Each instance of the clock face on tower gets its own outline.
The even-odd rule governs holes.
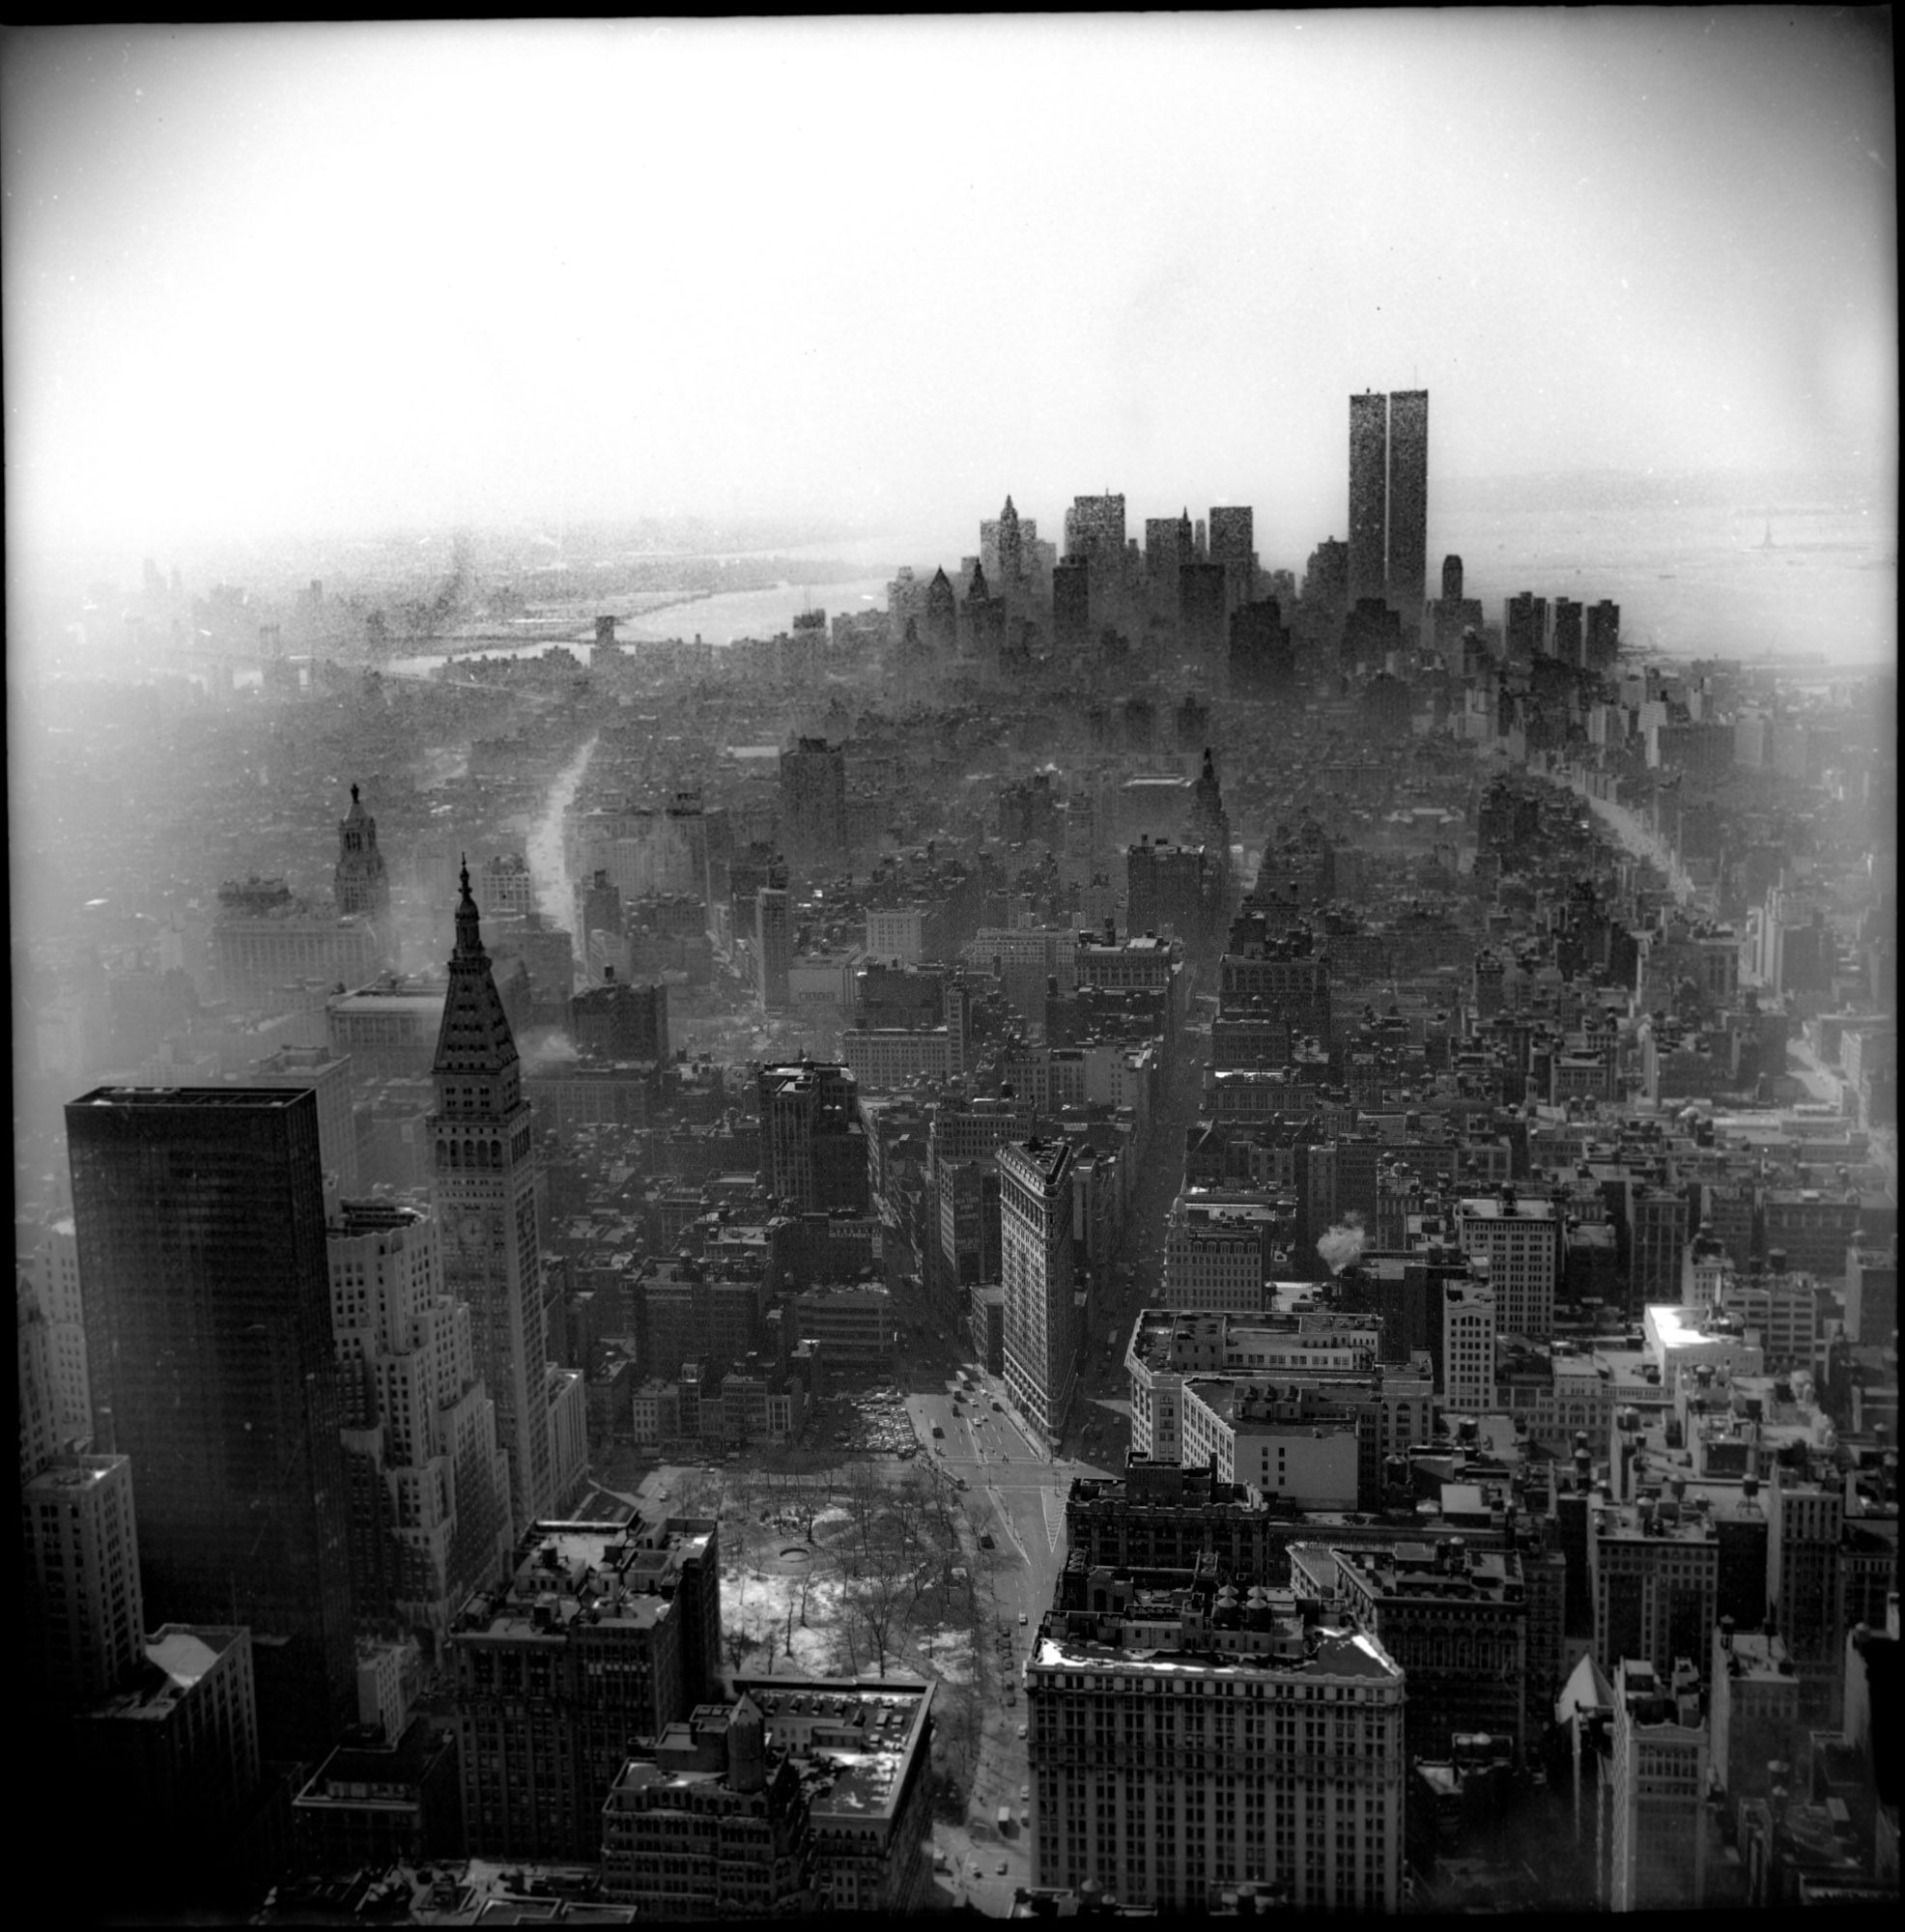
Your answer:
[[[473,1211],[465,1213],[460,1220],[459,1229],[464,1244],[472,1246],[481,1244],[485,1236],[485,1221],[482,1214]]]

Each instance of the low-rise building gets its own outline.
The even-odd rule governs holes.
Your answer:
[[[392,1741],[376,1734],[352,1738],[329,1753],[293,1802],[293,1824],[299,1857],[307,1869],[320,1872],[343,1872],[462,1856],[461,1804],[454,1735],[419,1714]]]
[[[897,1326],[892,1292],[883,1285],[867,1283],[810,1288],[798,1293],[793,1300],[794,1331],[798,1339],[821,1342],[830,1364],[890,1365],[897,1343]]]

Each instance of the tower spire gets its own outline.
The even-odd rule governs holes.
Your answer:
[[[487,960],[480,936],[479,910],[473,898],[466,855],[463,856],[460,874],[460,898],[455,917],[456,938],[455,958]]]

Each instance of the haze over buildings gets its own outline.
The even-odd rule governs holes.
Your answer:
[[[1898,1894],[1897,867],[1891,428],[1891,307],[1885,16],[1592,13],[19,35],[7,43],[14,1062],[28,1843],[103,1815],[115,1854],[68,1875],[76,1907],[282,1922],[472,1923],[977,1910],[985,1915],[1874,1904]]]
[[[257,536],[527,522],[560,543],[565,520],[687,511],[851,520],[902,556],[949,555],[975,491],[1059,505],[1088,477],[1142,479],[1148,501],[1255,503],[1259,550],[1336,525],[1339,396],[1366,385],[1436,390],[1436,472],[1447,477],[1690,470],[1857,472],[1889,503],[1896,424],[1891,106],[1869,15],[1532,11],[1154,18],[129,29],[14,35],[6,63],[14,542],[128,552]],[[798,100],[823,100],[763,169],[755,146]]]

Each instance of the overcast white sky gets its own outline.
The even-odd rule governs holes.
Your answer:
[[[1349,391],[1428,386],[1434,476],[1612,469],[1843,468],[1890,477],[1896,467],[1895,138],[1889,44],[1858,16],[1806,8],[679,24],[102,30],[13,33],[3,68],[6,455],[11,536],[145,549],[219,536],[679,510],[857,514],[900,532],[993,514],[1005,490],[1051,527],[1074,493],[1122,488],[1134,517],[1233,500],[1258,504],[1259,526],[1342,533]]]

